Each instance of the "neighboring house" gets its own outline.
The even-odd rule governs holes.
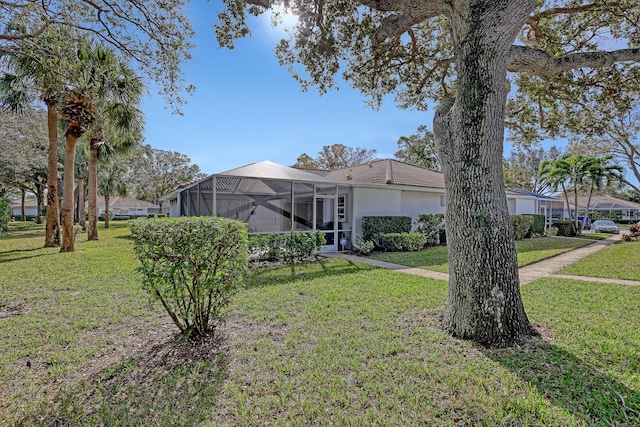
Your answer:
[[[510,214],[515,214],[532,213],[545,215],[547,228],[551,226],[553,221],[564,219],[566,217],[564,200],[544,195],[530,191],[518,188],[509,188],[507,191],[507,200]]]
[[[636,220],[640,219],[640,204],[625,200],[618,199],[610,196],[593,196],[589,206],[589,212],[599,212],[606,218],[612,218],[612,214],[615,212],[620,212],[622,220]],[[584,212],[588,201],[588,197],[578,197],[578,211]],[[574,210],[574,202],[571,196],[569,200],[571,210]],[[565,216],[569,218],[569,213],[565,210]],[[563,199],[563,206],[564,204],[564,197]]]
[[[161,206],[144,201],[122,197],[115,196],[110,198],[109,205],[109,210],[116,216],[127,216],[134,217],[147,216],[148,214],[161,213],[161,210],[166,210],[168,214],[168,205],[160,207]],[[28,218],[34,218],[37,214],[37,203],[35,197],[27,197],[25,200],[25,213]],[[12,200],[11,207],[12,216],[20,218],[21,214],[21,200]],[[98,196],[98,216],[103,215],[105,210],[104,197]]]
[[[27,218],[33,218],[38,215],[37,210],[37,201],[35,197],[25,197],[25,214]],[[16,200],[11,200],[11,215],[19,220],[22,214],[21,201],[20,199]]]
[[[442,173],[399,161],[387,159],[375,161],[359,166],[331,171],[311,171],[293,168],[266,161],[252,164],[210,176],[197,182],[185,184],[160,199],[169,203],[170,216],[201,216],[214,215],[247,221],[249,231],[257,233],[325,230],[327,243],[325,251],[334,251],[352,248],[356,234],[362,234],[362,217],[376,215],[398,215],[409,216],[414,220],[421,214],[436,214],[445,212],[445,200],[444,179]],[[514,209],[511,213],[537,213],[534,196],[512,192],[507,195],[514,200]],[[346,245],[340,244],[344,237]],[[524,209],[528,201],[529,209]]]
[[[160,213],[161,209],[157,204],[153,204],[149,202],[133,199],[117,196],[112,196],[109,201],[109,211],[113,213],[114,216],[122,216],[137,217],[146,216],[152,213]],[[103,216],[105,209],[105,204],[104,197],[98,197],[98,215]]]

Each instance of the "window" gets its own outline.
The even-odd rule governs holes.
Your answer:
[[[346,213],[345,200],[346,196],[339,196],[337,200],[338,218],[338,222],[344,222],[346,218]]]
[[[440,200],[440,206],[446,206],[446,197],[445,195],[441,195]]]

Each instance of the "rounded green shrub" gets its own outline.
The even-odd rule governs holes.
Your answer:
[[[248,242],[246,224],[236,220],[213,217],[183,217],[179,218],[148,220],[142,218],[131,223],[130,227],[134,242],[134,250],[141,263],[139,270],[142,274],[143,288],[148,291],[153,299],[159,300],[173,321],[184,335],[206,335],[224,322],[226,312],[231,296],[241,287],[243,278],[249,259]]]

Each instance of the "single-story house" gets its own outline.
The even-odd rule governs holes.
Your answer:
[[[146,216],[153,213],[161,213],[161,206],[144,201],[128,198],[118,196],[110,197],[109,206],[109,210],[117,216],[128,216],[133,217]],[[35,197],[27,197],[25,200],[25,213],[28,219],[37,216],[37,202]],[[21,214],[21,200],[12,200],[11,207],[12,216],[20,218]],[[98,215],[104,215],[105,206],[104,197],[99,196],[97,201],[98,203]]]
[[[523,189],[517,188],[510,188],[506,190],[509,212],[516,215],[530,213],[545,215],[546,219],[546,226],[550,227],[554,221],[560,220],[567,217],[564,200]]]
[[[109,211],[112,212],[116,216],[124,216],[137,217],[146,216],[153,213],[154,214],[161,213],[161,208],[156,204],[144,201],[118,196],[112,196],[109,200]],[[99,196],[97,201],[98,207],[98,215],[103,216],[105,209],[105,202],[104,197]]]
[[[37,210],[37,201],[35,197],[25,197],[25,214],[27,218],[33,218],[38,215]],[[11,211],[11,215],[14,217],[20,218],[22,214],[22,204],[20,199],[12,200],[10,205]]]
[[[293,168],[266,161],[252,164],[209,176],[199,181],[182,186],[162,197],[162,201],[169,202],[169,216],[203,216],[214,215],[242,220],[248,224],[249,231],[259,233],[326,230],[326,251],[339,251],[351,248],[355,242],[355,234],[362,234],[362,217],[373,215],[396,215],[409,216],[414,220],[422,213],[440,214],[445,212],[445,195],[443,174],[437,171],[390,159],[369,162],[363,165],[331,171],[311,171]],[[508,197],[515,201],[513,213],[537,213],[534,196],[509,191]],[[530,201],[530,209],[525,211],[526,201]]]
[[[619,212],[621,216],[620,219],[634,221],[640,219],[640,204],[625,200],[618,199],[610,196],[592,196],[589,206],[589,212],[598,212],[606,218],[612,218],[615,212]],[[584,212],[586,208],[588,200],[588,197],[578,197],[578,211]],[[574,209],[574,202],[573,197],[569,197],[569,203],[572,210]],[[564,212],[566,217],[570,216],[568,212]],[[562,198],[563,202],[564,204],[564,198]]]

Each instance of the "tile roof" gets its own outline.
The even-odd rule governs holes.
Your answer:
[[[343,183],[368,183],[411,186],[429,188],[444,189],[444,178],[442,173],[437,171],[391,159],[385,159],[370,162],[362,165],[332,171],[327,174],[326,178]]]
[[[535,197],[539,199],[543,199],[554,200],[554,198],[549,196],[523,189],[519,188],[508,188],[507,190],[524,195],[529,196]]]
[[[625,200],[618,199],[610,196],[593,196],[590,204],[589,209],[606,210],[610,209],[614,210],[629,209],[640,209],[640,204]],[[579,208],[585,208],[589,197],[578,197],[578,204]],[[569,201],[570,205],[573,206],[573,201],[570,196]]]
[[[25,208],[32,208],[37,207],[37,199],[34,197],[26,197],[25,200]],[[15,200],[11,200],[11,209],[18,208],[22,207],[21,206],[21,200],[19,199],[13,199]],[[46,203],[46,200],[44,200],[43,203]]]

